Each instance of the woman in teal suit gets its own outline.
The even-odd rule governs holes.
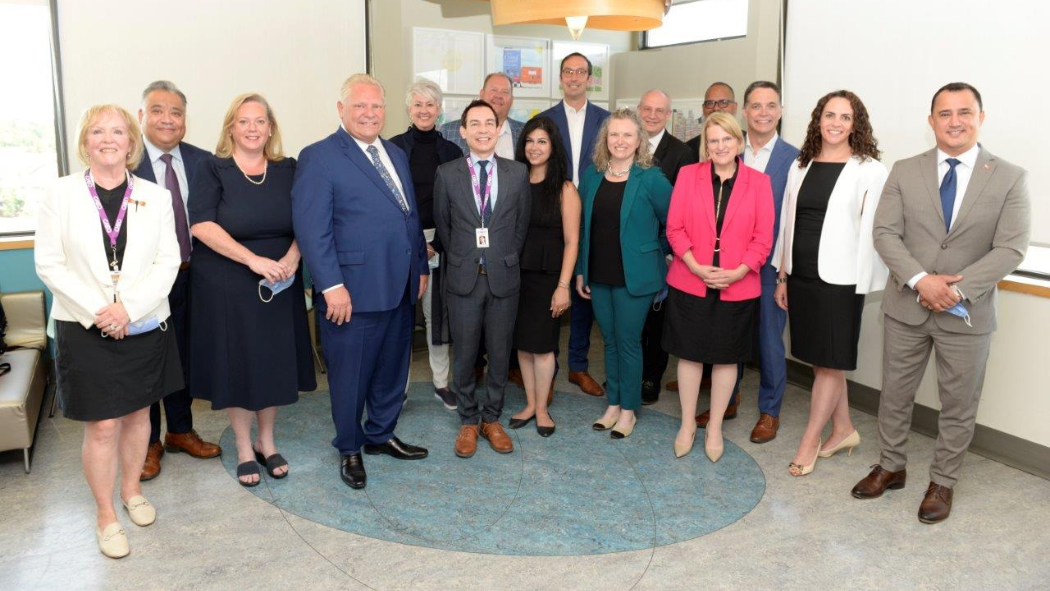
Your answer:
[[[664,257],[671,251],[661,230],[666,221],[672,188],[658,167],[653,167],[650,143],[638,116],[628,109],[619,109],[604,122],[594,148],[593,164],[581,176],[579,190],[583,206],[580,249],[576,267],[576,287],[580,296],[591,301],[605,344],[605,361],[609,406],[601,419],[594,423],[593,428],[599,431],[612,429],[611,438],[621,439],[631,435],[636,421],[635,411],[641,404],[642,355],[641,335],[646,316],[655,296],[665,288],[667,267]]]

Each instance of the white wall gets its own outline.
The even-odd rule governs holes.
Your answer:
[[[234,97],[243,92],[259,92],[267,98],[282,129],[286,154],[296,156],[301,148],[331,133],[338,124],[335,107],[341,83],[351,74],[365,70],[364,4],[362,0],[313,0],[293,3],[286,0],[186,1],[175,5],[157,0],[115,0],[97,1],[72,0],[58,2],[58,21],[71,171],[81,168],[76,159],[77,124],[84,109],[98,103],[118,103],[136,114],[144,86],[157,79],[170,79],[187,94],[188,130],[186,140],[212,152],[216,146],[224,113]]]

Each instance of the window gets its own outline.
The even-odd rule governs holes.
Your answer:
[[[36,230],[36,204],[39,197],[60,174],[56,135],[56,117],[51,35],[51,8],[46,0],[10,2],[0,0],[0,79],[5,80],[5,91],[0,94],[0,235],[29,234]]]
[[[643,34],[642,48],[651,48],[705,41],[726,39],[747,36],[748,0],[695,0],[675,3],[664,17],[662,26]]]

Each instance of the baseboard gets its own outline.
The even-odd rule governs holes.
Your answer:
[[[1050,448],[1031,442],[1001,431],[978,424],[969,450],[983,456],[1050,481]],[[879,404],[880,391],[852,381],[848,381],[849,398],[851,407],[866,413],[877,416]],[[913,410],[912,431],[932,437],[937,437],[938,410],[916,403]],[[811,367],[805,364],[788,359],[788,381],[807,390],[812,387],[813,375]]]

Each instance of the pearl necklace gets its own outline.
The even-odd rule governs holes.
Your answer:
[[[629,166],[625,169],[621,171],[617,171],[613,170],[610,165],[608,172],[617,178],[620,178],[627,175],[630,171],[631,167]]]
[[[262,178],[258,181],[253,180],[235,160],[235,162],[242,173],[246,180],[252,184],[257,186],[261,185],[265,182],[268,170],[268,160],[264,160],[264,171],[262,174]]]

